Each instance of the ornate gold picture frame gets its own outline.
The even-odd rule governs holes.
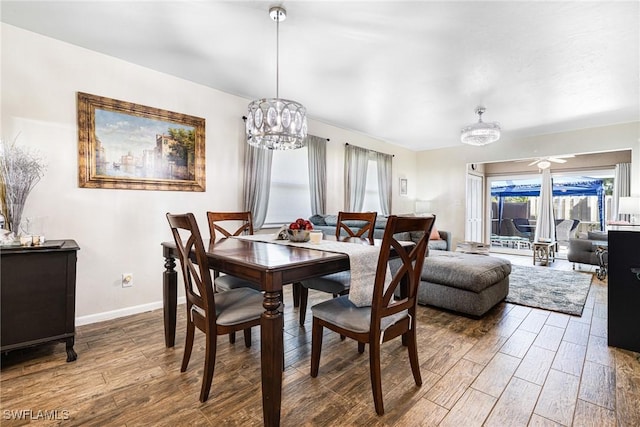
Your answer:
[[[205,119],[104,97],[78,92],[77,97],[79,140],[79,187],[86,188],[189,191],[206,191],[205,154]]]

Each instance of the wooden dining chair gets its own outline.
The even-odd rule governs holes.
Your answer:
[[[211,240],[214,241],[220,238],[228,238],[233,236],[248,235],[252,235],[254,232],[251,212],[214,212],[208,211],[207,216]],[[260,290],[261,285],[245,280],[232,275],[220,275],[219,271],[213,270],[214,280],[214,285],[216,290],[226,290],[244,287]]]
[[[435,216],[419,217],[406,217],[390,216],[385,229],[374,282],[372,306],[358,307],[351,302],[348,295],[328,300],[313,306],[312,347],[310,375],[314,378],[318,375],[324,327],[357,341],[360,346],[369,343],[370,377],[376,412],[380,415],[384,414],[381,379],[380,350],[382,343],[399,336],[407,346],[410,364],[416,385],[421,386],[422,382],[419,366],[416,339],[416,315],[417,293],[430,234],[435,220]],[[404,246],[395,239],[394,233],[424,232],[415,245]],[[392,254],[399,257],[400,263],[393,269],[391,281],[387,288],[385,281],[388,262]],[[397,290],[399,295],[394,298]]]
[[[299,325],[303,327],[306,319],[306,311],[308,303],[308,290],[312,289],[332,294],[334,298],[338,296],[348,294],[350,286],[350,271],[345,271],[310,279],[300,282]],[[374,232],[377,212],[339,212],[336,227],[336,239],[351,238],[367,238],[372,245],[374,241]]]
[[[228,238],[233,236],[250,235],[254,234],[252,215],[250,211],[236,212],[214,212],[208,211],[207,216],[211,240],[215,241],[219,238]],[[261,291],[261,285],[232,275],[226,274],[221,275],[219,271],[213,270],[214,282],[214,289],[217,291],[222,291],[239,288],[248,287],[256,290]],[[229,333],[229,343],[235,343],[235,332]],[[299,290],[295,288],[294,300],[297,305],[297,297]],[[281,301],[284,301],[282,291],[280,294]]]
[[[199,400],[204,403],[208,398],[213,378],[216,356],[217,336],[243,330],[246,348],[251,346],[251,327],[259,325],[261,316],[264,311],[262,294],[254,289],[244,287],[221,292],[214,292],[209,268],[208,259],[197,223],[192,213],[174,215],[167,213],[166,215],[177,247],[185,288],[187,315],[187,330],[181,372],[186,372],[192,351],[196,327],[205,333],[206,340],[203,378]]]

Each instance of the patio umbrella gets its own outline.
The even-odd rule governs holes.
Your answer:
[[[537,220],[535,234],[535,242],[543,240],[553,241],[556,239],[555,228],[555,223],[552,200],[552,183],[550,169],[544,169],[542,173],[542,184],[540,188],[540,200],[537,215]]]

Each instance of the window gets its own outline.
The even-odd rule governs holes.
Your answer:
[[[302,149],[278,151],[274,151],[273,156],[271,175],[271,184],[268,208],[265,220],[265,225],[280,225],[287,224],[298,218],[309,218],[311,213],[308,161],[308,151],[306,147]]]
[[[365,193],[362,211],[365,212],[373,211],[380,212],[380,200],[378,190],[378,181],[377,162],[374,160],[368,160],[367,173]]]

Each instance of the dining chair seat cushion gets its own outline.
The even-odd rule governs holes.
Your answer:
[[[360,333],[365,333],[369,331],[371,320],[371,307],[358,307],[349,300],[348,295],[331,299],[315,305],[311,307],[313,316],[325,321],[333,324],[345,329]],[[384,331],[385,329],[408,315],[408,311],[405,310],[395,314],[381,319],[381,330]]]
[[[243,288],[249,288],[257,290],[261,290],[260,285],[237,277],[232,275],[223,274],[218,277],[214,279],[215,288],[219,291],[227,291],[232,289]]]
[[[215,295],[215,301],[217,321],[218,325],[233,325],[259,318],[265,310],[263,306],[263,297],[262,293],[250,288],[245,287],[217,293]]]
[[[351,279],[350,271],[344,271],[319,277],[303,280],[302,285],[308,288],[317,290],[336,295],[340,294],[349,288]]]

